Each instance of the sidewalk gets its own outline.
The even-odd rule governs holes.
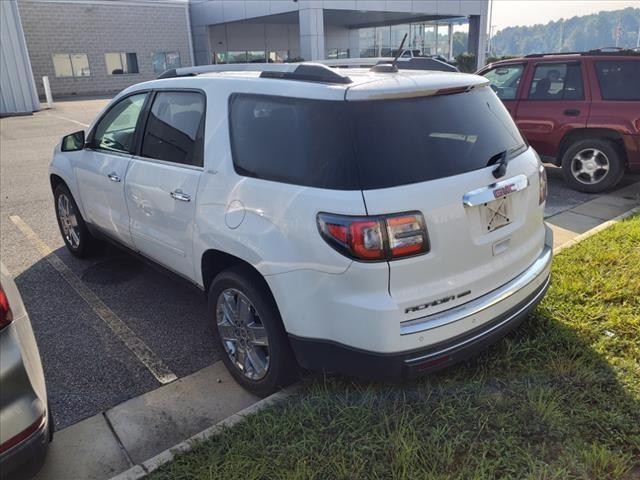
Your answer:
[[[257,402],[258,398],[248,393],[236,384],[220,361],[209,367],[138,397],[129,400],[102,413],[86,419],[56,433],[44,467],[34,479],[41,480],[83,479],[88,480],[106,480],[137,465],[214,425]],[[640,183],[636,183],[546,218],[554,233],[554,250],[574,238],[640,205]],[[144,470],[138,466],[136,472],[143,476]]]

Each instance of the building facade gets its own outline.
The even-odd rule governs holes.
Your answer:
[[[39,109],[39,101],[34,81],[16,0],[11,1],[0,1],[0,116],[22,114],[28,114]]]
[[[486,48],[488,0],[263,0],[191,0],[190,11],[196,64],[277,61],[292,59],[316,60],[328,58],[387,56],[398,47],[405,33],[409,35],[406,46],[427,55],[441,55],[448,59],[454,56],[453,39],[457,30],[467,42],[462,50],[476,55],[478,65],[483,65]]]
[[[19,0],[18,5],[37,89],[41,97],[44,93],[41,77],[48,76],[54,96],[105,94],[117,92],[130,85],[155,78],[167,68],[194,65],[189,21],[188,2],[176,0],[139,0],[135,1],[87,0]]]
[[[485,63],[488,0],[8,0],[0,0],[8,24],[23,28],[26,48],[20,47],[18,30],[12,29],[12,43],[6,42],[3,23],[2,61],[11,60],[3,74],[3,95],[19,101],[21,93],[4,87],[7,78],[34,78],[37,94],[42,98],[44,94],[42,76],[48,76],[53,96],[112,94],[130,85],[155,78],[166,69],[211,63],[276,62],[356,57],[390,56],[407,33],[406,47],[426,55],[439,55],[449,60],[461,52],[475,53],[479,67]],[[26,54],[30,60],[31,74],[23,63]]]

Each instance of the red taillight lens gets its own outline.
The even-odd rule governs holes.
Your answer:
[[[1,285],[0,286],[0,329],[2,329],[11,323],[13,319],[12,313],[9,304],[8,299]]]
[[[381,261],[420,254],[428,251],[428,240],[422,215],[418,212],[380,216],[346,216],[322,213],[317,216],[318,227],[322,237],[333,247],[341,253],[355,259],[367,261]]]

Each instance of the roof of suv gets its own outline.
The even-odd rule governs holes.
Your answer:
[[[250,91],[254,93],[288,96],[345,100],[366,100],[415,97],[460,92],[489,84],[487,79],[476,75],[453,72],[406,70],[390,73],[373,72],[366,68],[328,69],[332,74],[346,79],[348,81],[318,81],[288,77],[278,77],[274,75],[265,75],[260,66],[254,66],[252,70],[203,71],[192,76],[177,76],[145,82],[131,87],[126,91],[131,91],[146,88],[204,88],[222,82],[232,81],[239,91]]]
[[[554,60],[567,60],[575,57],[604,58],[610,59],[611,58],[622,57],[627,58],[631,57],[640,59],[640,50],[636,49],[616,49],[612,50],[602,49],[597,49],[584,52],[573,52],[545,53],[533,54],[500,60],[491,63],[491,65],[498,65],[504,63],[510,63],[518,61],[525,61],[537,59]]]

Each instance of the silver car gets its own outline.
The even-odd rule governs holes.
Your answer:
[[[45,459],[47,448],[51,438],[53,426],[48,406],[45,381],[39,352],[29,318],[18,290],[3,264],[0,264],[0,476],[3,480],[11,478],[25,478],[37,472]]]

